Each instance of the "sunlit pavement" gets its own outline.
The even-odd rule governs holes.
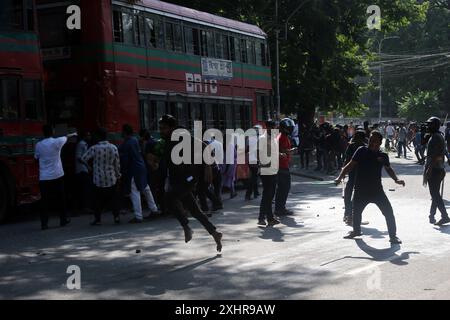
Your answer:
[[[439,228],[428,224],[430,197],[428,192],[422,185],[422,168],[412,160],[399,160],[391,156],[394,167],[407,184],[406,188],[397,186],[387,178],[384,182],[386,192],[391,199],[397,219],[399,237],[405,242],[400,246],[390,246],[384,218],[375,206],[368,207],[362,219],[371,223],[363,228],[364,235],[360,241],[343,240],[343,236],[351,229],[342,223],[343,211],[342,187],[336,187],[329,175],[323,182],[294,177],[289,206],[295,210],[296,216],[282,218],[282,224],[273,228],[263,228],[256,226],[260,200],[245,202],[243,192],[238,198],[226,201],[224,211],[213,216],[212,220],[224,235],[224,247],[222,255],[217,255],[214,242],[198,222],[191,221],[195,232],[193,242],[185,244],[182,230],[175,218],[165,217],[139,225],[114,226],[110,215],[105,214],[103,227],[89,227],[90,216],[75,217],[71,226],[63,229],[55,228],[41,233],[37,218],[0,226],[0,299],[12,298],[23,299],[446,299],[450,298],[450,226]],[[69,290],[66,283],[69,276],[66,269],[74,264],[81,269],[81,290]],[[449,198],[449,185],[444,194]],[[55,217],[52,224],[58,224]]]

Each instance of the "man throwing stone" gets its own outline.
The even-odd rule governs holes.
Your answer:
[[[396,223],[391,204],[383,189],[382,182],[382,168],[384,167],[389,176],[399,185],[405,186],[404,180],[399,180],[394,171],[391,167],[388,155],[380,151],[380,147],[382,143],[383,137],[379,131],[372,131],[370,137],[368,147],[360,147],[355,154],[352,160],[348,165],[344,167],[339,177],[335,180],[336,184],[340,184],[344,177],[353,170],[356,169],[355,185],[355,189],[353,201],[353,230],[344,239],[353,239],[362,235],[361,230],[361,224],[362,214],[367,205],[372,203],[377,205],[386,219],[391,244],[402,244],[401,240],[396,236]]]

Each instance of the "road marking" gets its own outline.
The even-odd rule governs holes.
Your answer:
[[[106,234],[99,235],[97,236],[85,237],[73,239],[65,240],[67,242],[81,241],[85,240],[89,240],[106,237],[118,235],[124,234],[128,234],[128,232],[127,231],[123,231],[121,232]]]

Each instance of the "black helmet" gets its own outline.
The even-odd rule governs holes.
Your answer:
[[[283,131],[288,134],[292,134],[293,131],[295,126],[295,122],[291,119],[290,118],[286,118],[282,120],[281,120],[279,124],[280,129]]]
[[[435,117],[432,117],[428,119],[426,123],[429,130],[433,132],[438,132],[441,126],[441,122],[439,118]]]

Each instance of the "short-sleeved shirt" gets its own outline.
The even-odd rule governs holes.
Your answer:
[[[86,141],[82,140],[77,144],[76,150],[76,154],[75,167],[76,174],[85,173],[89,173],[88,168],[85,163],[81,162],[81,159],[83,155],[87,152],[89,147]]]
[[[402,127],[402,129],[401,127],[399,131],[398,140],[401,142],[407,142],[407,132],[406,128]]]
[[[390,125],[386,127],[386,133],[388,137],[393,137],[395,133],[395,128],[394,130],[393,126]]]
[[[82,157],[82,161],[87,163],[93,159],[93,181],[95,186],[101,188],[108,188],[116,185],[121,176],[120,167],[120,159],[118,150],[116,146],[106,141],[102,141],[90,148],[86,154]]]
[[[370,193],[383,191],[382,180],[382,170],[384,166],[390,166],[389,156],[387,154],[380,151],[375,152],[364,146],[358,149],[354,155],[352,160],[357,163],[355,183],[355,191],[370,194]]]
[[[289,150],[292,148],[290,140],[288,136],[284,134],[280,134],[278,138],[279,149],[281,153],[282,151],[280,150]],[[282,169],[289,169],[289,165],[291,160],[291,155],[289,154],[286,156],[280,156],[279,161],[279,168]]]
[[[434,133],[431,137],[428,143],[427,150],[427,163],[426,167],[428,168],[430,167],[432,162],[435,157],[440,157],[441,159],[435,163],[435,164],[432,168],[440,169],[444,169],[445,168],[444,164],[445,152],[446,145],[445,147],[445,141],[443,135],[439,133]]]
[[[36,145],[35,152],[35,158],[39,161],[39,165],[40,181],[46,181],[55,180],[60,178],[64,176],[64,172],[61,159],[61,151],[63,147],[67,141],[67,137],[61,137],[59,138],[48,138],[41,141]]]

